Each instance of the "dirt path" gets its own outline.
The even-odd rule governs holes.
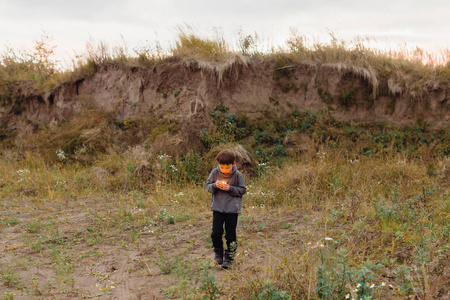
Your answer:
[[[203,280],[213,277],[223,298],[232,291],[227,284],[233,277],[233,270],[225,271],[214,265],[210,239],[211,214],[207,211],[187,220],[168,222],[143,210],[124,212],[112,206],[105,209],[103,204],[90,200],[78,200],[71,204],[35,207],[31,204],[14,208],[13,212],[1,211],[2,220],[0,246],[0,270],[3,280],[0,286],[0,294],[15,292],[14,299],[53,299],[60,298],[87,299],[167,299],[179,296],[184,289],[178,285],[187,278],[192,290],[196,279],[198,288]],[[245,211],[240,217],[238,231],[239,245],[235,269],[250,274],[259,273],[269,257],[269,250],[281,244],[285,247],[293,247],[300,242],[294,233],[304,226],[300,212],[290,211],[273,211],[258,208]],[[171,287],[168,293],[162,292]],[[210,267],[201,269],[205,264]]]

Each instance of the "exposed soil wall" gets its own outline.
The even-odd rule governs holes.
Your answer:
[[[174,118],[196,128],[207,127],[211,125],[209,114],[219,103],[228,107],[230,113],[239,112],[246,113],[248,117],[260,117],[262,112],[279,115],[291,112],[296,109],[316,112],[325,109],[331,110],[331,114],[338,120],[350,120],[366,122],[386,121],[402,125],[411,125],[418,120],[426,122],[430,128],[450,128],[450,108],[448,87],[440,87],[428,88],[424,96],[413,99],[407,94],[393,94],[380,88],[389,84],[381,82],[375,87],[372,81],[349,69],[342,68],[338,66],[309,63],[287,65],[280,67],[275,62],[254,58],[244,63],[236,63],[226,68],[220,74],[212,68],[206,68],[197,62],[188,62],[174,59],[160,63],[151,69],[139,67],[120,67],[112,65],[103,65],[92,75],[62,84],[46,94],[20,91],[15,103],[0,108],[0,118],[11,128],[20,131],[30,130],[30,123],[44,123],[54,127],[63,121],[67,121],[86,110],[99,108],[111,113],[120,120],[153,113],[166,118]]]

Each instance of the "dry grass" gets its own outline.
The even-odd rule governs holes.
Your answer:
[[[249,62],[249,57],[242,54],[231,51],[222,37],[215,40],[200,37],[193,32],[191,28],[186,28],[186,29],[179,27],[178,40],[176,43],[176,47],[172,50],[173,55],[178,58],[181,59],[188,68],[198,68],[216,77],[219,87],[224,75],[227,74],[231,76],[233,72],[239,72],[239,68],[248,66]]]
[[[239,221],[238,236],[239,244],[236,265],[231,271],[225,273],[212,268],[209,276],[215,277],[221,297],[249,298],[271,292],[297,299],[320,298],[334,299],[351,292],[360,284],[375,285],[363,292],[379,298],[402,299],[407,296],[424,297],[436,297],[448,294],[447,264],[450,205],[448,187],[441,177],[447,174],[448,158],[436,158],[436,173],[428,173],[426,164],[420,159],[408,159],[402,153],[379,157],[362,157],[354,162],[347,151],[321,147],[317,153],[311,153],[296,161],[278,168],[270,167],[262,177],[247,180],[248,191],[244,198],[244,209]],[[202,185],[179,185],[164,176],[160,168],[152,169],[152,179],[139,185],[122,185],[133,180],[132,171],[140,158],[111,152],[99,158],[93,167],[74,165],[49,165],[30,156],[22,161],[0,160],[0,170],[4,176],[1,182],[0,224],[12,239],[10,223],[17,223],[16,229],[25,228],[29,231],[17,231],[13,241],[25,240],[30,249],[16,250],[18,257],[36,257],[45,262],[41,269],[53,268],[61,280],[73,273],[78,274],[85,261],[72,252],[87,253],[92,249],[111,249],[100,258],[108,261],[109,255],[116,257],[119,252],[131,253],[135,248],[142,252],[166,249],[166,260],[175,262],[173,239],[179,245],[193,245],[175,265],[164,265],[153,255],[151,259],[139,258],[146,271],[155,274],[148,278],[135,261],[127,276],[144,279],[147,284],[161,276],[155,263],[166,272],[172,286],[178,293],[192,291],[193,287],[179,285],[184,280],[194,280],[191,273],[182,268],[183,264],[196,264],[189,257],[190,250],[201,259],[208,260],[212,252],[209,245],[209,196]],[[65,235],[65,242],[60,245],[64,257],[71,257],[72,263],[69,269],[48,262],[55,244],[50,239],[59,228],[60,233],[68,231],[64,218],[70,215],[85,215],[77,222],[91,231]],[[4,285],[9,271],[21,275],[21,285],[32,287],[33,279],[20,271],[26,262],[12,261],[0,268]],[[62,295],[65,284],[50,291],[40,284],[43,295],[54,296]],[[147,244],[149,229],[157,236],[154,244]],[[85,288],[76,284],[83,277],[77,276],[72,288],[75,292]],[[48,242],[40,244],[35,233]],[[120,228],[120,243],[114,241]],[[17,291],[20,285],[12,285],[11,290]],[[169,158],[157,158],[153,163]],[[26,220],[18,212],[25,213]]]
[[[109,117],[101,111],[90,110],[83,113],[59,127],[54,127],[38,128],[35,133],[32,130],[16,139],[16,143],[23,152],[34,152],[34,155],[38,155],[47,162],[65,161],[64,156],[72,155],[80,162],[91,163],[93,158],[99,153],[104,153],[111,143]],[[65,154],[57,157],[60,151]]]
[[[432,281],[443,278],[446,268],[436,270],[446,264],[446,256],[438,254],[449,245],[446,234],[440,235],[448,230],[449,196],[448,189],[441,187],[436,179],[427,175],[426,167],[419,161],[409,161],[400,155],[390,159],[364,158],[352,162],[340,151],[320,152],[309,160],[287,166],[252,183],[245,198],[248,207],[258,210],[262,207],[276,211],[285,218],[289,211],[297,211],[297,219],[269,219],[267,225],[282,221],[290,230],[290,235],[278,236],[277,242],[260,245],[251,245],[252,235],[246,235],[244,243],[252,257],[259,264],[252,269],[245,268],[245,262],[229,278],[234,282],[238,282],[237,294],[242,297],[249,297],[268,280],[297,299],[305,299],[318,296],[317,288],[323,279],[329,288],[342,277],[341,251],[346,250],[346,264],[351,278],[344,283],[342,293],[347,294],[361,281],[361,268],[368,268],[370,275],[364,280],[375,287],[370,294],[379,298],[402,298],[404,294],[412,293],[419,297],[445,295],[449,291],[440,283],[432,292],[423,284],[424,280]],[[396,280],[388,280],[391,271],[404,266],[411,270],[417,266],[420,270],[409,275],[423,283],[415,285],[406,278],[393,275]],[[428,230],[431,223],[438,228],[436,240],[430,240],[432,235]],[[323,298],[336,298],[340,289],[335,285],[331,295]],[[392,284],[392,289],[381,287],[383,281]],[[269,237],[273,232],[261,228],[263,235]],[[322,266],[328,276],[317,273]],[[439,163],[444,170],[445,159]],[[420,271],[421,266],[425,267],[425,272]],[[422,265],[421,259],[427,262]]]
[[[306,36],[293,32],[291,37],[287,42],[288,49],[284,51],[299,61],[313,62],[320,65],[324,64],[335,68],[341,71],[351,73],[366,80],[373,88],[372,96],[375,100],[380,91],[387,92],[393,95],[407,95],[415,100],[423,98],[426,94],[437,89],[440,84],[449,84],[444,78],[449,71],[450,56],[448,51],[443,51],[441,56],[434,56],[418,48],[413,51],[405,49],[395,50],[380,50],[366,46],[363,40],[357,38],[349,42],[337,39],[333,33],[330,34],[331,42],[327,44],[316,42]]]
[[[198,68],[216,77],[220,87],[224,76],[230,76],[249,65],[253,56],[271,61],[274,56],[289,56],[294,64],[311,64],[321,67],[332,67],[344,73],[351,73],[366,80],[372,88],[372,95],[374,99],[381,93],[389,93],[393,95],[407,95],[414,100],[419,100],[442,86],[448,86],[450,70],[448,49],[443,51],[440,56],[434,56],[420,49],[381,50],[367,46],[364,40],[356,38],[352,41],[339,40],[333,33],[329,34],[332,40],[328,43],[320,43],[314,38],[294,32],[286,42],[286,46],[279,49],[263,47],[257,37],[249,36],[240,38],[238,47],[230,46],[218,32],[214,38],[202,36],[189,27],[179,27],[178,39],[172,49],[164,49],[157,43],[153,46],[139,48],[132,51],[124,44],[110,46],[103,42],[88,42],[86,53],[77,55],[65,70],[57,70],[55,62],[50,59],[54,47],[45,38],[37,42],[34,50],[27,53],[18,52],[13,49],[6,49],[2,55],[0,69],[1,94],[6,101],[13,101],[14,83],[29,81],[32,87],[46,91],[58,84],[92,74],[105,65],[115,65],[121,67],[139,66],[145,68],[153,68],[156,64],[166,60],[181,59],[188,68]],[[270,50],[263,51],[258,48]]]

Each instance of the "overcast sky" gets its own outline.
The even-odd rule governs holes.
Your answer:
[[[202,0],[55,0],[0,0],[0,45],[2,50],[8,45],[16,49],[31,49],[34,40],[39,40],[43,32],[52,36],[58,58],[73,57],[75,52],[82,53],[88,41],[102,41],[112,45],[125,41],[129,49],[145,46],[153,46],[157,40],[164,48],[176,41],[177,25],[189,24],[193,26],[198,33],[213,36],[213,28],[218,28],[230,43],[238,36],[238,32],[242,31],[244,35],[256,33],[266,41],[277,45],[286,41],[290,35],[290,28],[296,28],[299,33],[320,38],[327,36],[328,30],[332,31],[340,38],[349,40],[357,36],[374,38],[382,43],[405,43],[409,46],[417,46],[429,50],[450,48],[450,0],[428,0],[424,1],[404,0],[281,0],[276,1],[262,0],[230,0],[224,1]]]

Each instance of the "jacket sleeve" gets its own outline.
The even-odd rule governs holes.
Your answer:
[[[241,197],[246,193],[246,189],[244,177],[242,174],[239,174],[239,181],[238,185],[230,186],[230,188],[229,192],[231,196],[240,197]]]
[[[215,193],[219,190],[216,186],[215,182],[214,169],[210,174],[207,180],[205,187],[207,191],[211,193]]]

